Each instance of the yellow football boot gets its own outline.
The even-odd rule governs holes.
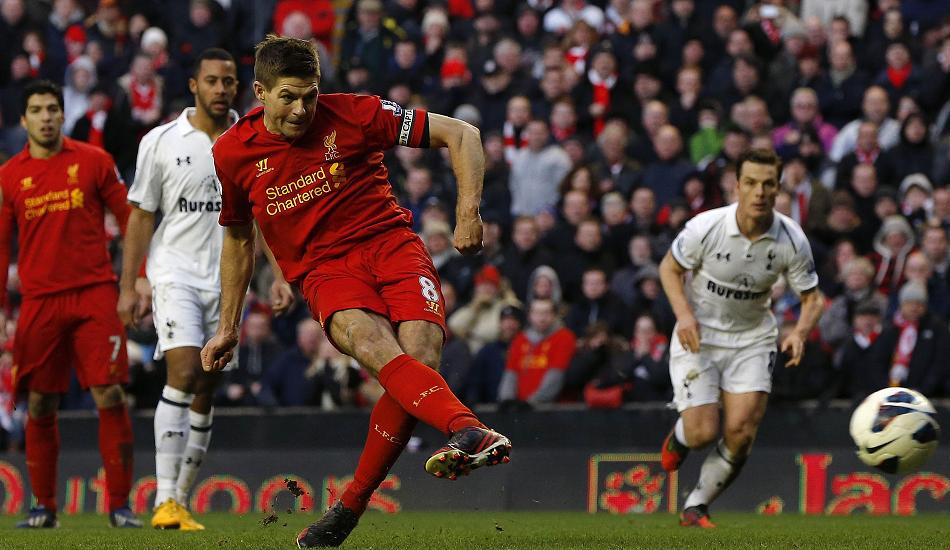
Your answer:
[[[179,505],[179,517],[180,521],[179,526],[180,530],[185,531],[198,531],[205,530],[204,525],[198,523],[184,506]]]
[[[179,529],[181,525],[181,512],[182,508],[174,499],[169,498],[155,509],[151,521],[151,527],[158,529]]]

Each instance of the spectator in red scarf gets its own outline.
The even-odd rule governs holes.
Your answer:
[[[921,85],[922,73],[920,69],[913,64],[909,47],[905,42],[897,41],[888,45],[885,56],[886,66],[878,75],[875,83],[886,90],[890,98],[892,104],[897,104],[901,96],[908,95],[914,95],[918,92]]]
[[[936,396],[944,381],[948,364],[946,359],[950,354],[950,338],[946,337],[948,329],[946,323],[929,311],[926,287],[918,282],[909,282],[901,288],[899,296],[900,307],[889,327],[884,329],[875,343],[871,355],[871,375],[878,388],[899,386],[914,389],[929,396]]]
[[[71,137],[105,149],[105,128],[112,102],[105,88],[97,87],[92,90],[89,97],[88,108],[84,114],[74,125]]]
[[[915,248],[915,236],[909,223],[901,215],[894,215],[885,220],[874,239],[874,252],[870,257],[876,268],[875,282],[880,290],[886,295],[896,292],[905,283],[904,270],[907,258]]]

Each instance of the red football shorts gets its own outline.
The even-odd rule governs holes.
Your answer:
[[[63,393],[69,390],[70,369],[74,367],[82,387],[128,383],[129,375],[125,333],[116,311],[118,291],[112,282],[62,292],[42,297],[24,298],[21,308],[14,341],[14,385],[17,392],[28,390],[44,393]]]
[[[338,311],[349,309],[365,309],[386,317],[395,325],[402,321],[425,320],[439,325],[445,334],[444,302],[438,274],[420,238],[408,229],[396,229],[382,234],[352,249],[344,255],[321,263],[307,275],[301,286],[302,293],[315,317],[328,332],[331,316]]]

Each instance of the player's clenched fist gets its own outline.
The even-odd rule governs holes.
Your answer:
[[[200,355],[203,369],[208,372],[216,372],[221,370],[230,363],[233,358],[234,350],[238,343],[238,336],[236,331],[231,331],[223,333],[219,331],[206,344],[202,350]]]
[[[692,353],[697,353],[700,348],[700,340],[699,327],[698,323],[692,315],[677,320],[677,335],[683,347],[688,351]]]
[[[468,219],[458,218],[454,234],[454,245],[457,250],[464,255],[472,255],[478,253],[482,248],[482,235],[483,231],[481,218],[477,216],[474,219]]]

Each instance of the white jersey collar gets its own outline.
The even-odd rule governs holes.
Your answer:
[[[190,124],[189,117],[195,113],[195,107],[187,107],[182,111],[177,120],[180,134],[183,137],[194,131],[200,131]],[[232,126],[239,120],[240,116],[234,109],[229,109],[229,126]]]
[[[746,238],[741,232],[738,226],[736,216],[738,208],[738,201],[728,206],[728,210],[725,221],[726,225],[726,234],[730,236],[738,236]],[[758,238],[771,238],[773,241],[778,239],[781,226],[780,214],[773,209],[773,221],[769,230]]]

